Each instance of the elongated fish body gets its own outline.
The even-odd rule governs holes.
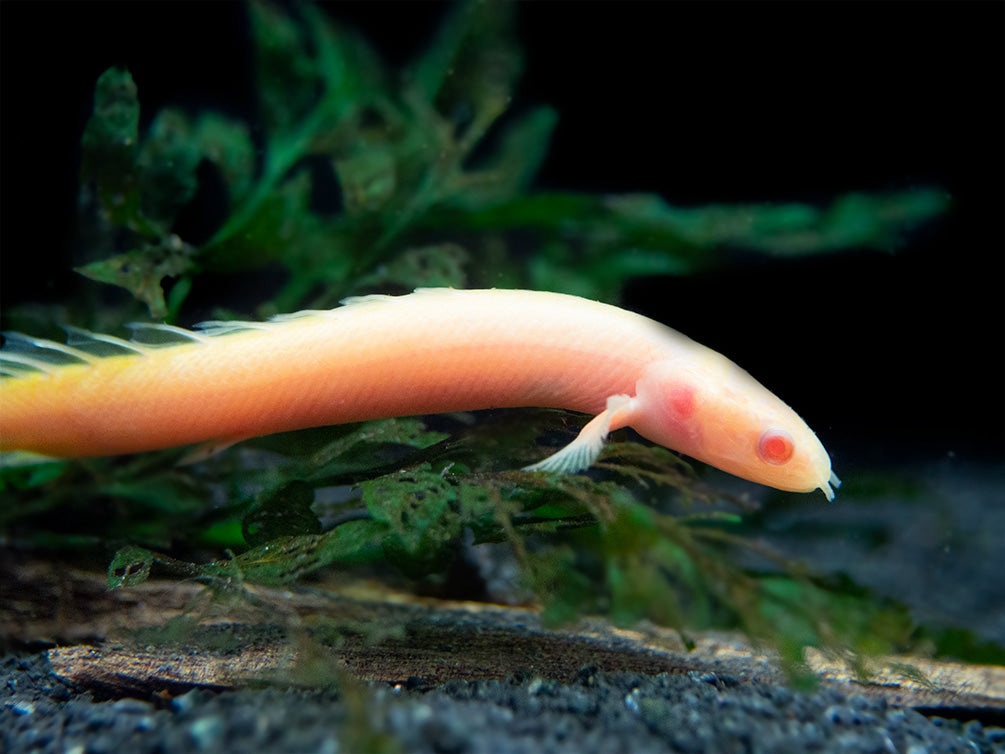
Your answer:
[[[420,289],[408,296],[357,296],[334,310],[288,314],[263,323],[207,323],[192,332],[156,325],[139,328],[175,334],[175,343],[157,346],[76,331],[70,346],[10,334],[0,357],[0,451],[22,451],[56,457],[115,455],[195,443],[225,444],[280,431],[397,416],[502,407],[537,406],[569,409],[595,415],[577,439],[561,452],[530,468],[567,472],[586,468],[597,458],[608,431],[629,425],[650,439],[742,477],[787,490],[808,491],[819,488],[832,498],[830,460],[816,436],[792,410],[726,358],[651,320],[619,308],[568,295],[512,290]]]

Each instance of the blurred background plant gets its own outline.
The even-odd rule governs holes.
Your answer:
[[[93,112],[82,139],[80,231],[92,258],[78,270],[89,278],[128,290],[136,305],[102,306],[93,291],[61,309],[90,319],[72,323],[108,332],[137,317],[139,305],[156,320],[189,325],[216,291],[229,303],[208,313],[214,319],[263,317],[299,309],[331,307],[346,296],[370,292],[403,293],[420,286],[515,287],[560,291],[618,303],[628,282],[655,275],[686,276],[731,264],[737,254],[801,257],[850,248],[893,248],[911,228],[946,211],[949,198],[937,187],[838,196],[823,202],[672,206],[655,194],[604,194],[534,190],[534,179],[549,150],[558,114],[548,106],[512,108],[524,60],[510,3],[462,2],[452,8],[430,46],[400,72],[390,70],[362,37],[335,24],[317,6],[250,2],[248,10],[255,54],[258,124],[205,109],[162,108],[140,129],[142,95],[126,67],[110,68],[96,81]],[[769,550],[744,528],[751,501],[714,489],[676,455],[619,434],[591,473],[554,479],[512,470],[543,454],[535,440],[565,441],[577,424],[561,412],[528,410],[479,415],[397,419],[262,438],[194,466],[177,467],[180,451],[3,470],[0,524],[11,540],[34,548],[110,552],[109,585],[127,586],[147,578],[155,564],[182,576],[273,584],[301,581],[323,567],[386,564],[448,594],[458,562],[475,569],[473,548],[505,542],[518,565],[517,594],[533,594],[553,622],[601,612],[624,626],[646,619],[685,631],[735,626],[778,647],[792,663],[806,644],[870,653],[905,648],[922,635],[904,609],[844,580],[824,579]],[[53,308],[23,307],[5,311],[6,327],[46,336],[62,318]],[[266,290],[253,310],[235,309],[229,294],[252,276]],[[958,636],[942,650],[966,656],[971,638]],[[207,563],[205,553],[238,553]]]

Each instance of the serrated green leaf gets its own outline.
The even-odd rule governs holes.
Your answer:
[[[125,288],[137,299],[148,306],[151,317],[155,319],[164,319],[168,314],[162,284],[164,277],[180,277],[190,275],[198,270],[197,249],[172,235],[155,244],[147,244],[142,248],[76,268],[77,272],[96,281],[108,283]]]

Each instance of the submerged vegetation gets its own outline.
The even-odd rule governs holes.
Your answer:
[[[363,39],[339,27],[314,5],[297,5],[291,12],[261,1],[248,5],[255,48],[261,129],[216,113],[164,109],[140,132],[140,95],[127,69],[108,69],[96,84],[94,111],[83,137],[81,217],[95,257],[80,273],[125,289],[158,320],[187,321],[187,300],[202,276],[260,272],[281,281],[253,315],[333,306],[348,294],[407,291],[419,286],[516,287],[561,291],[615,303],[628,279],[657,274],[684,275],[724,264],[726,248],[757,254],[802,255],[855,246],[887,246],[908,228],[943,211],[946,199],[937,189],[840,197],[824,208],[795,204],[674,208],[653,195],[604,196],[531,190],[558,116],[549,107],[509,110],[522,65],[509,3],[460,3],[434,41],[400,76],[386,69]],[[745,504],[711,489],[677,455],[617,436],[590,474],[557,477],[511,470],[535,459],[535,439],[574,432],[561,412],[529,410],[476,417],[402,418],[260,438],[193,466],[177,466],[183,450],[2,470],[0,526],[33,546],[119,548],[108,568],[111,588],[144,581],[155,565],[183,577],[267,584],[290,584],[325,566],[386,562],[412,576],[442,574],[462,549],[502,541],[515,553],[522,580],[554,622],[602,612],[621,625],[645,619],[680,628],[737,627],[775,644],[794,662],[805,645],[875,652],[907,646],[914,630],[905,612],[847,584],[824,582],[740,533]],[[226,210],[204,239],[179,236],[179,216],[214,185]],[[107,330],[137,315],[125,307],[76,324]],[[738,566],[739,553],[758,557],[758,570]],[[206,563],[193,562],[209,550],[229,557]],[[57,530],[47,519],[56,509],[68,528]],[[30,314],[11,313],[7,323],[29,322]]]

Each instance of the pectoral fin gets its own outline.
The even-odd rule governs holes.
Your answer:
[[[627,395],[615,395],[608,398],[606,409],[591,420],[580,432],[574,441],[556,453],[539,462],[523,468],[528,471],[543,471],[557,473],[573,473],[590,467],[598,458],[603,448],[606,438],[610,431],[626,426],[634,406],[634,398]]]

